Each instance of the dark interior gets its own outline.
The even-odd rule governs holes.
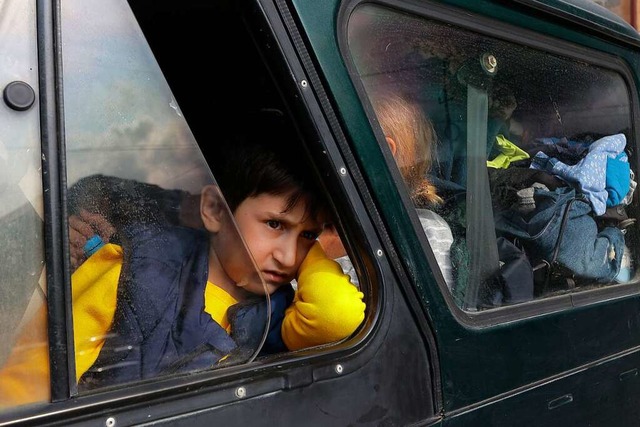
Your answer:
[[[236,2],[195,0],[178,2],[165,0],[130,0],[130,5],[182,111],[204,154],[208,157],[207,147],[215,143],[216,139],[223,138],[246,129],[248,116],[260,108],[282,108],[281,102],[267,70],[242,22]]]

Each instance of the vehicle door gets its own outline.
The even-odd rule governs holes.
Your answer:
[[[0,296],[2,307],[0,424],[7,425],[208,425],[215,423],[233,425],[401,425],[440,422],[439,373],[435,344],[424,307],[389,234],[359,162],[321,81],[322,70],[310,59],[316,54],[302,42],[290,8],[271,2],[159,2],[114,0],[8,1],[0,2],[4,96],[0,121],[3,128],[0,151],[3,162],[2,222],[3,280]],[[251,129],[256,111],[283,118],[298,134],[303,162],[312,170],[330,203],[335,225],[354,267],[354,281],[365,296],[366,318],[358,330],[346,340],[298,351],[261,355],[262,342],[227,363],[181,373],[165,371],[141,378],[121,374],[109,386],[85,380],[97,357],[117,361],[98,368],[119,370],[125,364],[141,372],[149,367],[122,357],[140,350],[129,341],[117,344],[120,288],[132,273],[127,266],[127,231],[132,224],[159,227],[197,228],[198,206],[192,202],[204,186],[217,184],[211,165],[220,156],[219,141]],[[93,256],[108,253],[109,269],[97,270]],[[78,218],[91,226],[94,235],[78,238]],[[78,318],[79,306],[91,307],[92,316]],[[156,255],[176,250],[169,245],[155,249]],[[154,287],[131,297],[153,297]],[[165,309],[160,299],[144,309]],[[379,151],[371,160],[386,168]],[[266,315],[259,323],[267,329],[271,319]],[[360,121],[366,132],[371,133],[368,122]],[[238,255],[250,261],[250,252]]]

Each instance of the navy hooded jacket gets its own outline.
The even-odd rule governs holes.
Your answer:
[[[227,356],[222,363],[235,363],[248,360],[258,348],[264,336],[268,309],[271,313],[269,330],[260,354],[286,351],[280,332],[285,309],[292,303],[294,292],[290,285],[282,287],[270,296],[270,304],[263,296],[235,305],[227,311],[232,331],[231,336],[204,311],[204,294],[208,272],[208,236],[205,231],[188,228],[162,225],[136,224],[125,229],[121,235],[124,259],[118,286],[116,309],[113,322],[104,345],[96,361],[79,381],[80,389],[85,390],[165,375],[211,368]]]

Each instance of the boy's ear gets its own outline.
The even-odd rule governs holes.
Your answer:
[[[397,150],[397,145],[394,139],[388,136],[385,137],[388,144],[391,152],[394,157],[395,157]]]
[[[224,216],[225,202],[218,186],[214,185],[207,185],[202,190],[200,204],[200,212],[202,220],[204,226],[209,232],[216,233],[220,230]]]

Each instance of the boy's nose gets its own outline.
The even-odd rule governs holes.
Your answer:
[[[284,267],[291,267],[295,266],[296,259],[297,253],[297,242],[287,240],[283,242],[274,250],[274,257],[279,264]]]

